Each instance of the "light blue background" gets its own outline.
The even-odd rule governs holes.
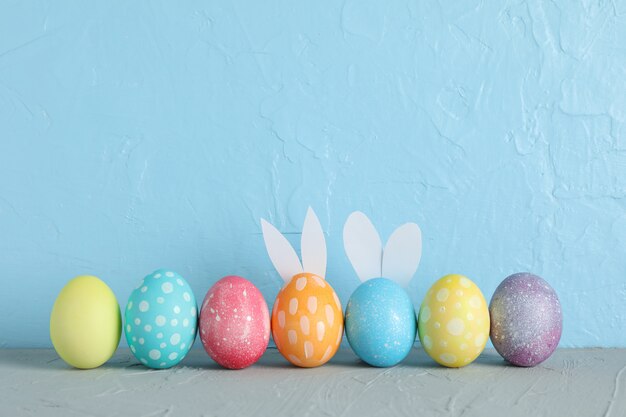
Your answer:
[[[426,290],[438,277],[455,271],[473,278],[489,300],[499,282],[511,273],[530,270],[546,278],[556,289],[563,303],[564,329],[561,346],[626,346],[626,2],[324,1],[65,2],[0,0],[0,347],[49,346],[48,321],[53,300],[66,281],[78,274],[97,274],[111,286],[123,306],[137,281],[159,267],[173,268],[188,279],[199,301],[219,277],[238,273],[257,284],[271,305],[281,283],[265,252],[258,219],[265,216],[297,244],[307,205],[315,209],[327,234],[329,261],[327,277],[345,303],[358,282],[342,248],[342,228],[348,214],[357,208],[368,213],[385,238],[402,222],[418,221],[424,235],[424,254],[410,294],[417,306]]]

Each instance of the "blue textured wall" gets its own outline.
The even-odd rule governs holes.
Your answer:
[[[433,281],[445,273],[462,273],[474,279],[489,299],[500,281],[512,272],[530,270],[549,280],[560,295],[564,312],[563,346],[626,346],[626,1],[587,2],[379,1],[157,2],[39,2],[3,0],[0,7],[0,346],[49,346],[48,319],[53,300],[65,282],[76,274],[96,274],[108,282],[123,305],[137,280],[158,267],[174,268],[189,280],[199,299],[224,274],[242,274],[259,286],[271,303],[281,283],[265,252],[258,219],[265,216],[296,241],[308,204],[314,206],[326,231],[329,248],[329,277],[344,303],[358,282],[342,249],[341,232],[346,217],[354,208],[366,211],[385,237],[401,222],[417,221],[424,232],[424,256],[411,290],[416,304]]]

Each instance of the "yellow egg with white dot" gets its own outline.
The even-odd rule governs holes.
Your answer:
[[[418,332],[421,343],[428,355],[441,365],[448,367],[461,367],[467,365],[476,359],[483,351],[489,337],[490,322],[488,306],[482,293],[476,284],[463,275],[451,274],[441,278],[429,289],[420,308],[418,320]]]

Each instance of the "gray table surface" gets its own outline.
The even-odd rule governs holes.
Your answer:
[[[269,349],[258,363],[244,370],[232,371],[221,369],[200,349],[193,350],[179,366],[166,370],[150,370],[139,364],[126,349],[120,349],[112,359],[100,368],[83,371],[70,368],[51,350],[0,350],[0,416],[225,416],[388,416],[395,415],[418,416],[626,416],[626,349],[559,349],[549,360],[534,368],[519,368],[508,365],[492,350],[486,350],[472,365],[459,369],[446,369],[433,362],[417,347],[402,364],[392,368],[372,368],[359,361],[349,349],[341,350],[326,366],[310,369],[296,368],[288,364],[275,349]]]

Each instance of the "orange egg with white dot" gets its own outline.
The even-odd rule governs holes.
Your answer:
[[[466,277],[458,274],[453,274],[442,277],[429,289],[420,308],[418,320],[418,331],[421,344],[430,357],[440,364],[447,367],[461,367],[467,365],[476,359],[483,351],[489,337],[490,321],[488,306],[482,293],[476,284]]]
[[[273,338],[280,353],[291,363],[300,367],[314,367],[322,365],[332,358],[336,352],[341,342],[343,334],[343,317],[341,304],[334,290],[329,283],[319,276],[311,273],[300,273],[292,278],[279,292],[274,304],[271,321]]]

